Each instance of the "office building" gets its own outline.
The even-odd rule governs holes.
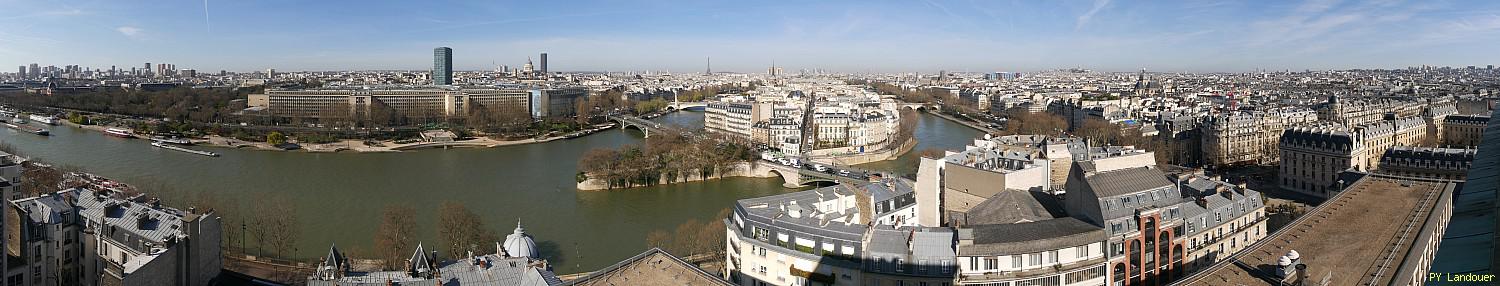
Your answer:
[[[588,94],[588,90],[584,88],[546,88],[530,90],[530,100],[532,117],[539,120],[544,119],[560,119],[573,117],[576,113],[577,109],[577,102],[586,98]]]
[[[548,53],[540,53],[540,73],[545,77],[550,75],[548,67]]]
[[[433,66],[431,74],[433,85],[453,85],[452,49],[447,47],[439,47],[434,49],[434,53]]]
[[[264,116],[277,120],[296,120],[320,122],[361,121],[389,121],[376,124],[415,124],[443,121],[449,119],[463,119],[482,111],[487,118],[495,118],[504,114],[518,115],[529,119],[534,107],[533,100],[555,98],[535,96],[539,94],[552,95],[586,93],[586,90],[576,89],[573,93],[536,91],[517,88],[481,88],[459,89],[425,88],[359,88],[355,89],[275,90],[268,90],[261,94],[247,95],[247,105]],[[574,107],[570,104],[566,110],[555,110],[570,115]],[[541,105],[558,109],[557,105]],[[564,99],[552,102],[566,102]]]

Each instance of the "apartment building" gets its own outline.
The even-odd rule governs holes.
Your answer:
[[[1441,141],[1443,145],[1463,147],[1470,146],[1479,146],[1486,124],[1490,120],[1490,116],[1484,115],[1452,115],[1444,118],[1441,124],[1442,128]]]
[[[1285,189],[1322,198],[1330,197],[1349,183],[1337,180],[1338,174],[1346,170],[1368,172],[1378,167],[1382,156],[1391,148],[1397,146],[1415,146],[1425,139],[1426,125],[1421,119],[1414,117],[1379,121],[1351,128],[1335,123],[1325,123],[1285,130],[1279,145],[1282,161],[1279,167],[1280,186]]]
[[[877,177],[870,183],[857,186],[841,185],[785,194],[740,200],[735,204],[731,217],[726,219],[726,255],[725,274],[731,282],[740,285],[951,285],[956,267],[953,251],[954,233],[951,229],[918,225],[915,216],[918,208],[910,182],[903,179],[883,179]]]
[[[222,233],[219,218],[210,210],[202,212],[193,208],[184,211],[161,206],[153,201],[139,201],[135,198],[122,198],[112,191],[75,188],[51,194],[11,201],[6,216],[8,237],[13,238],[6,242],[7,254],[21,259],[7,265],[6,280],[8,285],[207,285],[219,275],[222,263],[220,249]]]

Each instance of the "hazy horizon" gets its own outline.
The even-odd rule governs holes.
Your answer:
[[[462,1],[450,3],[306,3],[295,1],[168,3],[123,1],[47,2],[0,0],[6,11],[0,11],[0,63],[5,73],[20,65],[78,65],[106,69],[113,65],[127,70],[145,63],[171,63],[182,69],[248,71],[272,68],[282,71],[425,70],[430,68],[434,46],[453,47],[455,69],[489,71],[502,64],[517,68],[546,51],[551,71],[666,71],[700,74],[711,56],[714,70],[761,74],[774,62],[789,73],[806,68],[853,73],[1032,71],[1074,67],[1104,71],[1227,72],[1377,68],[1394,69],[1420,65],[1453,66],[1500,64],[1500,58],[1486,45],[1500,41],[1500,2],[1478,1],[1325,0],[1252,2],[1208,1],[1142,3],[1106,0],[1042,2],[1004,1],[997,3],[974,1],[768,3],[677,1],[647,2],[493,3]]]

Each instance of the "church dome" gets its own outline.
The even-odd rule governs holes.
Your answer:
[[[503,246],[505,251],[509,256],[516,257],[538,257],[536,250],[535,244],[531,236],[525,233],[524,229],[518,221],[517,227],[512,234],[508,235],[505,240]]]

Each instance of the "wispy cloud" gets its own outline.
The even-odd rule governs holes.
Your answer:
[[[66,9],[43,11],[13,16],[4,17],[0,17],[0,20],[11,20],[35,18],[48,17],[58,17],[77,16],[86,15],[90,13],[80,9],[73,9]]]
[[[205,28],[206,26],[207,31],[211,33],[212,31],[211,23],[209,17],[209,13],[208,0],[204,0],[203,4],[204,10]]]
[[[1421,39],[1422,42],[1444,42],[1461,39],[1466,39],[1473,38],[1480,35],[1491,33],[1500,32],[1500,14],[1491,14],[1487,15],[1462,18],[1457,20],[1445,22],[1435,26],[1434,32],[1426,33]]]
[[[1075,31],[1079,30],[1090,22],[1095,15],[1101,11],[1107,6],[1111,3],[1111,0],[1095,0],[1091,9],[1086,12],[1078,17],[1075,26]]]
[[[127,37],[134,38],[138,37],[143,31],[142,29],[136,27],[130,26],[122,26],[114,29],[118,32]]]

